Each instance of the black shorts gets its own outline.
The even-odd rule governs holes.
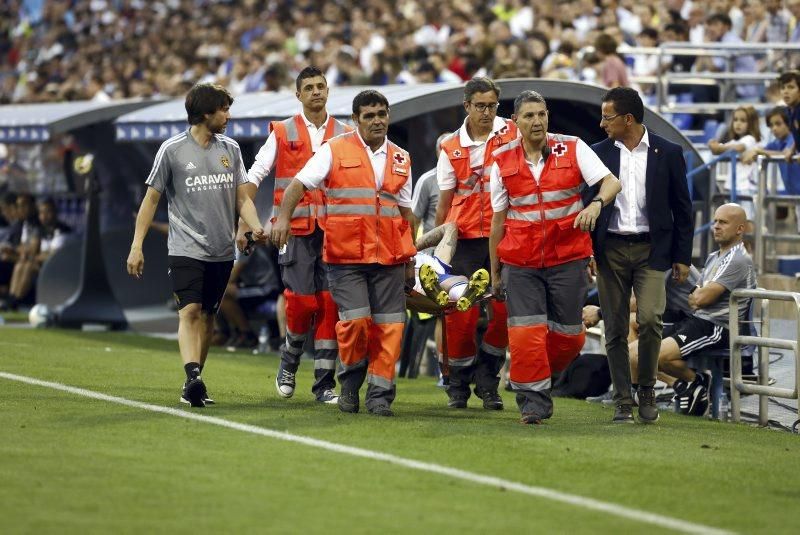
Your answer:
[[[701,350],[714,350],[729,349],[729,340],[728,329],[703,319],[694,316],[690,316],[674,326],[674,328],[669,336],[675,340],[680,349],[681,358],[688,358],[691,354]]]
[[[210,262],[179,256],[169,256],[169,276],[172,283],[173,293],[179,310],[191,303],[200,303],[203,311],[213,314],[217,312],[228,282],[234,261]]]

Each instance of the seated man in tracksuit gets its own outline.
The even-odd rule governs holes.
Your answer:
[[[676,378],[673,386],[679,411],[685,414],[701,416],[706,414],[709,404],[708,388],[710,384],[710,375],[706,372],[699,373],[689,367],[685,359],[701,350],[727,349],[729,345],[728,329],[731,293],[737,288],[756,289],[755,269],[751,257],[744,248],[743,239],[747,217],[742,207],[730,202],[718,208],[714,214],[713,236],[720,249],[710,254],[695,289],[688,297],[688,304],[694,310],[693,315],[676,324],[670,335],[662,338],[658,361],[658,370]],[[738,302],[737,314],[740,321],[745,320],[749,310],[751,299],[743,299]]]

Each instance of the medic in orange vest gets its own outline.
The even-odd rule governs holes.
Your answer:
[[[388,140],[389,106],[385,96],[373,89],[358,93],[353,102],[353,120],[357,125],[357,131],[334,138],[310,159],[285,191],[279,214],[272,228],[272,240],[278,248],[290,240],[290,215],[308,190],[324,188],[326,216],[324,251],[329,286],[339,314],[336,332],[341,362],[339,377],[341,388],[338,404],[341,412],[358,413],[360,405],[359,391],[364,381],[368,383],[364,404],[370,413],[381,416],[393,416],[391,405],[395,397],[395,365],[399,357],[405,316],[405,296],[406,264],[415,254],[410,228],[411,214],[411,161],[407,152]]]
[[[492,214],[488,181],[492,152],[519,137],[514,122],[496,116],[500,93],[499,87],[489,78],[477,77],[466,83],[464,90],[464,106],[467,113],[463,126],[443,142],[437,165],[437,178],[440,194],[435,223],[455,222],[458,228],[458,244],[451,263],[454,274],[469,276],[481,268],[489,270],[489,248],[488,239]],[[476,384],[475,392],[482,400],[484,409],[503,410],[503,402],[498,392],[499,371],[504,364],[508,342],[505,303],[493,301],[489,322],[480,346],[475,345],[479,311],[476,306],[465,312],[455,312],[445,317],[449,365],[448,406],[455,409],[466,408],[472,381]]]
[[[563,370],[579,353],[585,341],[582,311],[588,288],[587,266],[592,255],[592,245],[588,231],[592,230],[602,207],[612,201],[620,190],[620,184],[586,143],[575,137],[548,133],[548,112],[544,98],[534,91],[524,91],[514,102],[514,118],[522,137],[494,151],[490,177],[491,198],[493,210],[490,243],[493,291],[497,295],[507,295],[509,341],[511,360],[509,379],[520,409],[522,423],[537,424],[552,415],[551,372]],[[590,185],[601,183],[598,195],[585,208],[579,192],[583,183]]]
[[[291,216],[291,233],[294,238],[278,256],[285,290],[287,329],[286,338],[280,349],[281,361],[276,377],[276,390],[282,398],[291,398],[295,389],[295,377],[306,340],[314,326],[314,382],[312,392],[318,401],[331,404],[336,403],[335,384],[335,369],[338,352],[335,335],[337,316],[336,308],[327,286],[322,255],[324,212],[322,192],[306,192]],[[254,199],[258,187],[274,166],[275,178],[273,198],[272,221],[276,218],[285,188],[319,148],[333,137],[349,132],[352,128],[328,115],[325,107],[328,95],[327,82],[321,71],[315,67],[305,67],[296,78],[296,96],[302,105],[302,112],[287,119],[270,123],[270,135],[258,153],[255,161],[248,173],[248,194]],[[237,239],[241,249],[248,226],[240,224]]]

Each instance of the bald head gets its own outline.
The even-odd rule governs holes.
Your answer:
[[[728,248],[737,244],[742,241],[745,230],[747,219],[746,213],[742,207],[735,203],[728,203],[721,206],[715,211],[713,224],[712,228],[715,242],[722,248]]]
[[[718,208],[716,213],[723,213],[729,218],[733,220],[738,224],[744,224],[747,220],[746,212],[739,204],[735,203],[726,203]]]

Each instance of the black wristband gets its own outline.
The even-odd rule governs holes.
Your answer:
[[[591,201],[590,200],[590,204],[595,202],[599,202],[601,206],[601,210],[604,206],[604,201],[600,198],[596,198]]]

